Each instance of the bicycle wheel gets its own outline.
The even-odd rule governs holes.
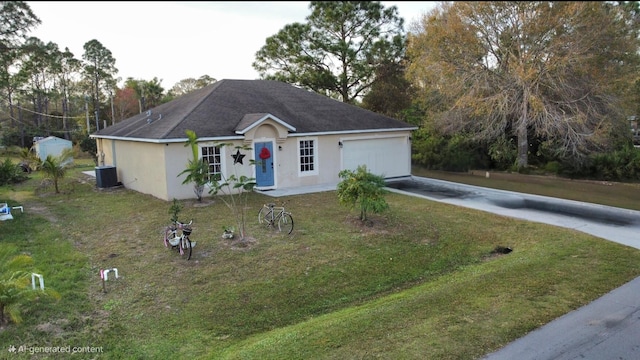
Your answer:
[[[283,213],[279,218],[278,223],[278,227],[279,231],[289,234],[291,234],[292,231],[294,226],[293,218],[292,218],[291,214],[287,213]]]
[[[182,240],[181,243],[181,255],[187,255],[187,260],[190,260],[192,253],[192,244],[189,238],[185,236]]]
[[[260,224],[262,224],[268,226],[271,224],[270,218],[271,218],[273,213],[271,209],[268,208],[263,206],[260,210],[258,214],[259,225]]]
[[[173,239],[177,236],[175,228],[167,227],[164,232],[163,238],[165,247],[169,247],[171,245],[170,244],[169,240]]]

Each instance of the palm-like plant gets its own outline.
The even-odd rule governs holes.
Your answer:
[[[42,162],[40,166],[40,170],[44,173],[45,178],[49,178],[53,181],[56,193],[59,193],[59,181],[65,177],[66,173],[67,167],[71,158],[72,158],[74,153],[72,149],[65,149],[59,156],[55,157],[49,154],[46,159]]]
[[[21,163],[29,169],[26,169],[30,172],[34,170],[37,170],[40,164],[40,160],[34,151],[33,147],[31,148],[21,148],[20,155]]]
[[[194,193],[196,194],[198,202],[202,200],[202,195],[204,191],[204,187],[209,180],[208,175],[209,168],[207,163],[198,157],[199,152],[198,145],[198,139],[196,133],[191,130],[187,130],[186,133],[188,139],[184,146],[191,146],[193,159],[188,161],[187,168],[181,172],[178,176],[185,174],[187,175],[182,184],[194,183]]]
[[[218,196],[233,213],[236,219],[236,221],[241,238],[244,242],[246,235],[246,226],[247,193],[253,191],[256,185],[255,178],[234,174],[227,176],[220,174],[219,177],[211,179],[210,186],[210,193]],[[239,152],[240,150],[247,151],[252,151],[251,147],[245,146],[235,146],[231,143],[218,143],[217,146],[221,147],[228,146]],[[255,165],[255,160],[250,160],[251,165]]]
[[[0,249],[0,324],[4,324],[10,321],[17,323],[22,322],[21,311],[21,307],[25,302],[30,301],[44,295],[53,297],[57,299],[61,297],[56,291],[51,289],[41,290],[34,290],[29,287],[31,279],[33,261],[31,257],[25,254],[16,254],[17,250],[16,246],[3,245]]]

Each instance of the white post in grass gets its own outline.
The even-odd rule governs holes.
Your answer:
[[[108,281],[108,274],[109,272],[113,272],[115,273],[115,277],[117,280],[118,276],[118,272],[117,268],[110,268],[112,269],[107,269],[105,270],[101,269],[100,272],[100,276],[102,281],[103,291],[104,292],[106,293],[106,286],[105,282]]]
[[[39,282],[39,286],[41,290],[44,290],[44,283],[43,276],[40,274],[32,273],[32,287],[34,291],[36,288],[36,284],[35,279],[38,278]]]

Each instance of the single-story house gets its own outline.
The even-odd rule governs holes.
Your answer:
[[[55,158],[61,155],[65,149],[72,149],[73,146],[72,141],[52,136],[42,138],[36,138],[33,147],[38,158],[43,161],[50,155]],[[72,161],[72,159],[68,159],[67,162]]]
[[[354,170],[360,165],[366,165],[369,172],[389,178],[407,177],[411,175],[411,133],[417,127],[398,120],[281,82],[268,80],[229,80],[225,79],[91,134],[97,142],[99,165],[115,167],[119,181],[124,187],[166,200],[196,198],[193,184],[182,184],[187,175],[180,175],[192,158],[191,148],[187,146],[186,130],[193,130],[198,138],[199,156],[209,164],[210,175],[226,177],[233,175],[255,177],[258,190],[278,189],[303,186],[337,184],[340,180],[338,173],[344,169]],[[234,146],[247,146],[252,150],[240,150]],[[233,146],[218,146],[223,143],[229,143]]]

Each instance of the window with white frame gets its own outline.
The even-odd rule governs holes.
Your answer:
[[[208,166],[208,180],[221,180],[221,151],[220,147],[214,146],[206,146],[201,148],[202,154],[202,159]]]
[[[314,139],[305,139],[299,141],[299,172],[302,174],[317,174],[317,141]]]

